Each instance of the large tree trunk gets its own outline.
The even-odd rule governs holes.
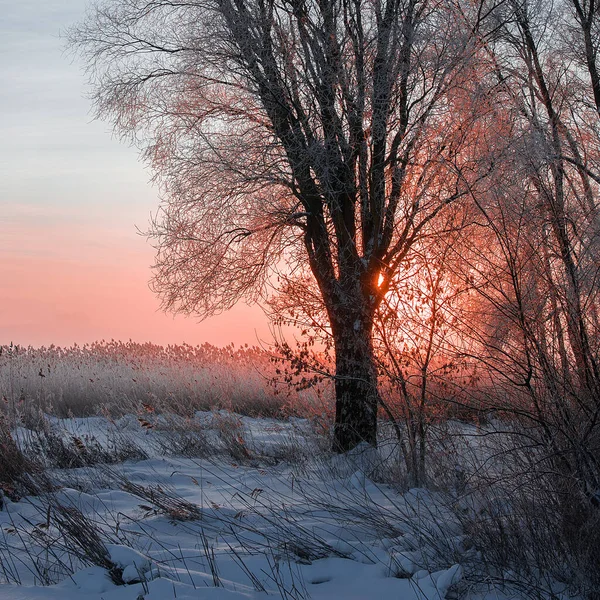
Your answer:
[[[372,342],[372,322],[348,315],[346,319],[337,322],[333,328],[336,357],[336,377],[335,381],[336,403],[336,414],[334,434],[334,450],[338,452],[347,452],[363,441],[376,447],[377,441],[377,413],[378,405],[377,372],[374,360]]]

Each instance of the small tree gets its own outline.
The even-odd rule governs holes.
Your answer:
[[[153,286],[167,309],[203,316],[227,309],[240,299],[255,300],[266,296],[278,268],[292,274],[307,264],[316,282],[332,332],[336,361],[336,407],[335,448],[343,452],[362,441],[376,444],[377,379],[372,340],[374,316],[404,258],[427,226],[446,206],[464,197],[482,175],[470,138],[477,115],[473,101],[477,94],[472,57],[476,50],[473,28],[452,0],[283,0],[204,0],[176,2],[139,0],[110,0],[96,3],[85,22],[70,35],[88,61],[98,116],[111,119],[118,131],[139,143],[162,185],[164,200],[150,233],[157,250]]]
[[[489,21],[493,30],[488,49],[495,63],[497,104],[495,122],[508,124],[504,129],[508,151],[495,163],[492,188],[475,198],[483,217],[489,246],[476,245],[463,256],[488,307],[488,316],[476,322],[472,334],[481,344],[479,358],[491,370],[493,381],[508,383],[511,401],[502,406],[528,423],[527,436],[544,450],[544,468],[559,479],[560,485],[573,484],[586,503],[597,507],[600,484],[600,336],[598,271],[600,212],[597,202],[600,180],[600,144],[596,98],[595,40],[589,33],[597,30],[599,17],[594,3],[565,0],[545,5],[531,0],[510,0],[493,10]]]
[[[410,485],[416,487],[426,485],[427,437],[431,422],[457,406],[456,397],[464,379],[473,374],[472,361],[465,357],[464,331],[470,285],[455,263],[460,257],[467,240],[471,241],[469,229],[464,227],[471,218],[462,211],[452,211],[440,225],[441,233],[431,229],[429,239],[413,249],[403,271],[395,279],[390,290],[379,309],[375,325],[375,342],[379,367],[391,390],[387,410],[404,423],[405,436],[401,436],[401,448],[406,466]]]

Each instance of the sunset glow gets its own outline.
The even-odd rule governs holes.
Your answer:
[[[148,182],[150,175],[138,161],[137,152],[112,137],[107,125],[91,120],[82,67],[65,54],[61,32],[84,15],[86,1],[41,3],[28,0],[14,4],[3,18],[2,32],[4,37],[0,67],[5,85],[0,93],[1,114],[0,131],[4,143],[0,151],[1,178],[0,249],[0,342],[38,345],[83,343],[110,338],[161,343],[256,343],[272,339],[261,309],[243,306],[199,324],[192,318],[174,317],[161,313],[158,300],[147,287],[154,252],[136,228],[145,229],[158,204],[157,192]]]

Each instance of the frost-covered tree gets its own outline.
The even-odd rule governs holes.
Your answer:
[[[482,10],[472,1],[461,6],[452,0],[108,0],[96,2],[83,24],[71,31],[71,38],[87,59],[98,116],[112,120],[118,132],[138,142],[162,186],[163,201],[150,233],[158,248],[153,283],[166,308],[204,317],[228,308],[240,299],[256,300],[267,295],[279,269],[291,276],[308,265],[325,307],[334,342],[336,361],[336,450],[344,451],[363,441],[375,445],[378,397],[372,338],[375,313],[410,248],[445,207],[472,194],[482,174],[473,139],[486,133],[476,127],[479,107],[474,58],[477,51],[476,21]]]

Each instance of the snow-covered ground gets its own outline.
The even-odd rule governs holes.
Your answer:
[[[153,414],[125,417],[116,422],[101,418],[54,420],[51,433],[84,450],[99,446],[113,451],[136,447],[135,460],[74,468],[47,468],[52,490],[14,502],[7,499],[0,515],[0,594],[1,600],[72,600],[131,600],[279,598],[440,600],[463,597],[468,599],[518,597],[514,590],[490,584],[473,576],[478,554],[441,497],[420,488],[402,492],[381,482],[382,469],[391,468],[384,443],[379,451],[360,447],[345,457],[329,455],[307,421],[297,419],[286,422],[241,418],[223,413],[198,413],[192,422],[165,420]],[[36,446],[35,436],[24,428],[16,432],[21,446]]]

